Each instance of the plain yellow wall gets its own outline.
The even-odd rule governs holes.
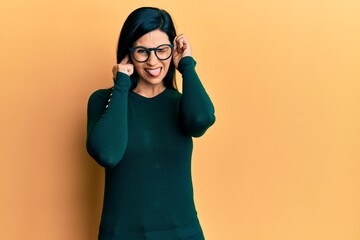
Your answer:
[[[196,203],[207,240],[360,240],[360,13],[360,0],[261,0],[183,1],[167,0],[159,1],[29,0],[0,0],[0,7],[0,160],[0,240],[87,240],[96,239],[102,204],[103,184],[103,170],[85,152],[86,108],[88,97],[96,89],[112,86],[111,69],[115,61],[116,43],[120,29],[127,15],[138,6],[151,5],[167,9],[173,15],[178,31],[187,34],[193,46],[198,72],[215,104],[217,121],[204,137],[195,140],[193,171]]]

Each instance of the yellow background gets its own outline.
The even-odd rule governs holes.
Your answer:
[[[360,240],[360,4],[359,0],[261,0],[183,1],[59,0],[0,0],[0,111],[0,240],[83,240],[96,239],[102,203],[103,185],[103,171],[85,152],[86,108],[88,97],[94,90],[111,86],[111,69],[115,61],[115,50],[120,29],[127,15],[138,6],[149,5],[165,8],[172,14],[179,33],[185,33],[192,44],[199,74],[216,107],[217,122],[204,137],[195,140],[193,170],[196,204],[207,240]]]

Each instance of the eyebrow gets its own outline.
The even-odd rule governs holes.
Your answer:
[[[144,48],[151,49],[156,48],[162,45],[174,45],[170,43],[170,42],[168,43],[164,43],[160,44],[155,47],[148,47],[141,45],[130,47],[132,48],[143,47]]]

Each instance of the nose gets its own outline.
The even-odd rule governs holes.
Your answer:
[[[150,51],[148,60],[147,61],[148,64],[151,65],[155,65],[157,63],[158,59],[156,55],[155,56],[155,51]]]

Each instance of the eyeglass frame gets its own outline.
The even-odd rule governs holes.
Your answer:
[[[162,44],[157,47],[153,48],[147,48],[142,46],[138,46],[133,48],[129,48],[131,54],[136,61],[140,63],[146,62],[150,57],[151,51],[154,51],[155,55],[160,61],[164,61],[168,59],[172,56],[173,52],[174,46],[173,44]],[[161,46],[167,46],[171,48],[171,53],[168,58],[163,59],[159,58],[156,52]],[[135,58],[134,53],[137,48],[141,48],[147,51],[147,56],[146,60],[140,61]]]

